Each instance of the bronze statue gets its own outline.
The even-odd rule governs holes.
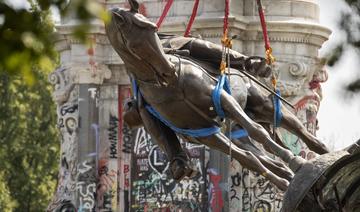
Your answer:
[[[112,45],[123,60],[130,75],[136,81],[139,90],[138,101],[145,101],[140,106],[149,105],[165,119],[167,123],[152,116],[144,109],[139,109],[141,118],[150,134],[170,140],[176,140],[175,133],[168,127],[169,123],[179,129],[194,129],[213,128],[219,124],[216,120],[217,115],[215,111],[211,96],[217,81],[216,76],[217,68],[206,62],[195,59],[191,60],[185,57],[177,55],[165,54],[156,31],[156,25],[149,21],[143,16],[139,14],[136,1],[131,1],[131,7],[129,11],[116,8],[111,10],[112,20],[106,27],[107,34]],[[232,96],[223,90],[220,97],[222,107],[227,118],[246,129],[250,137],[260,143],[285,162],[289,163],[294,172],[305,162],[299,157],[295,156],[288,150],[273,141],[267,131],[259,124],[254,121],[273,122],[273,104],[267,93],[256,85],[250,83],[244,75],[235,70],[230,71]],[[275,174],[262,164],[254,154],[241,148],[237,145],[230,145],[230,141],[221,131],[210,135],[195,137],[187,135],[182,135],[185,139],[198,142],[228,154],[231,147],[232,156],[244,166],[263,175],[281,189],[286,191],[289,181]],[[281,123],[282,127],[297,135],[308,145],[310,149],[320,154],[327,153],[327,148],[304,128],[298,119],[282,105],[283,119]],[[175,155],[181,148],[177,142],[173,143],[165,142],[163,148]],[[155,121],[159,124],[154,125]]]

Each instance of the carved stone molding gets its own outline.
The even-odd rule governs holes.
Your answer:
[[[49,80],[51,84],[53,84],[55,89],[53,93],[53,98],[55,102],[59,105],[61,105],[68,101],[70,95],[76,84],[86,84],[84,83],[93,84],[102,84],[105,79],[110,79],[112,74],[110,70],[107,65],[101,64],[96,64],[92,66],[88,64],[72,64],[74,65],[64,66],[60,67],[49,75]]]

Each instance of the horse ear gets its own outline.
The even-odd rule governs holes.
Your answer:
[[[138,4],[137,0],[129,0],[130,7],[131,7],[130,11],[133,12],[134,12],[138,13],[139,11],[139,2]]]
[[[125,23],[125,20],[123,16],[116,12],[112,13],[115,15],[117,19],[116,19],[118,24],[122,25],[123,24]]]

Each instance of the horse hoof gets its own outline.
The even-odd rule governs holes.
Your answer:
[[[191,167],[188,163],[188,161],[182,158],[176,158],[172,160],[170,164],[170,170],[174,180],[178,182],[182,180],[184,177],[188,177],[191,178],[195,176],[196,176],[197,172],[196,170],[191,168]]]
[[[280,190],[285,191],[287,190],[289,186],[289,182],[288,181],[284,179],[280,179],[280,181],[277,186]]]
[[[295,173],[307,162],[306,160],[299,156],[295,156],[289,163],[289,168]]]

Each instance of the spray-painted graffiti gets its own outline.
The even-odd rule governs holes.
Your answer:
[[[132,132],[129,127],[128,127],[125,125],[122,130],[123,136],[123,141],[122,152],[124,153],[131,154],[132,146],[132,140],[131,142],[132,136]]]
[[[242,167],[237,161],[233,160],[231,163],[231,174],[229,178],[231,184],[230,197],[230,211],[239,212],[256,211],[266,212],[277,211],[281,209],[282,194],[277,188],[264,178],[258,174],[250,171]]]
[[[210,207],[212,212],[221,212],[224,205],[222,197],[222,193],[221,189],[219,185],[222,177],[215,169],[209,169],[208,171],[210,180],[209,191],[209,201]]]
[[[173,180],[170,174],[169,167],[168,157],[162,152],[158,146],[153,144],[150,137],[143,128],[136,131],[136,136],[134,136],[134,153],[133,158],[131,207],[133,211],[145,211],[149,210],[154,211],[166,210],[175,211],[187,211],[192,210],[199,211],[205,206],[204,200],[206,191],[205,187],[206,175],[203,164],[204,156],[204,151],[202,146],[190,144],[183,144],[187,151],[192,163],[198,168],[199,172],[193,179],[184,179],[178,183]]]
[[[117,149],[118,135],[117,137],[118,131],[117,133],[118,125],[118,121],[117,117],[111,115],[109,119],[108,137],[108,138],[110,145],[110,149],[109,147],[110,153],[110,158],[114,158],[115,160],[118,156],[117,155]]]
[[[117,211],[129,211],[130,207],[129,205],[130,199],[130,192],[131,162],[132,158],[131,151],[129,151],[129,145],[131,150],[131,144],[128,139],[132,137],[132,131],[124,124],[122,119],[124,110],[123,109],[123,103],[125,99],[129,98],[131,94],[129,86],[118,86],[118,109],[119,119],[118,134],[119,140],[118,149],[118,153],[121,154],[121,157],[118,164],[119,169],[118,174],[118,195],[119,201],[124,204],[120,207],[119,207]]]
[[[102,108],[108,115],[106,121],[106,128],[104,133],[103,131],[103,141],[100,147],[100,158],[98,162],[98,176],[99,176],[97,188],[97,205],[100,211],[111,211],[116,210],[117,200],[117,157],[118,129],[118,122],[117,115],[112,113],[110,108]]]
[[[93,158],[86,160],[78,166],[78,174],[76,186],[78,196],[79,206],[79,211],[93,211],[95,204],[96,182],[96,178],[92,172],[93,172],[95,165],[95,161]]]

